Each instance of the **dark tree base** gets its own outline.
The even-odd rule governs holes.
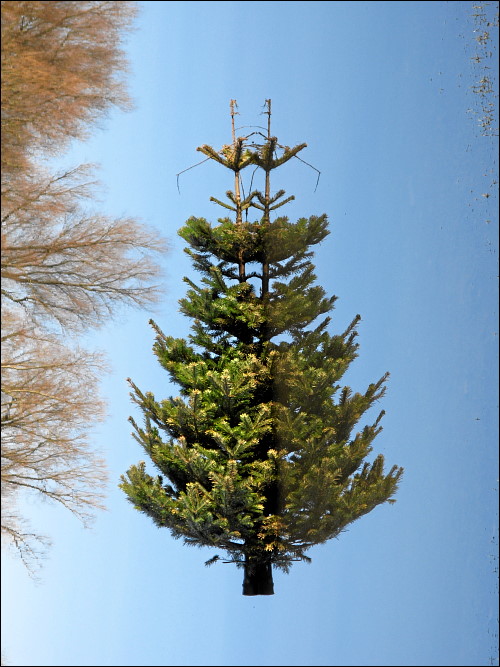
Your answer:
[[[251,596],[258,595],[274,595],[274,589],[271,563],[267,564],[255,564],[250,565],[246,564],[244,570],[243,591],[243,595]]]

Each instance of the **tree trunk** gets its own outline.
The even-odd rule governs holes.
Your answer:
[[[248,596],[259,595],[274,595],[274,589],[272,571],[272,565],[269,563],[251,563],[246,562],[244,568],[243,594]]]

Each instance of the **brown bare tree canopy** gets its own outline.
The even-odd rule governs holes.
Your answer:
[[[32,318],[38,322],[54,320],[67,329],[99,326],[112,314],[115,306],[121,302],[133,305],[145,306],[155,301],[158,295],[160,270],[150,253],[165,251],[165,243],[156,232],[130,218],[114,219],[88,211],[83,205],[93,192],[85,178],[88,174],[88,167],[83,167],[55,176],[19,176],[4,188],[2,212],[2,296],[8,301],[28,307]]]
[[[99,394],[99,379],[106,366],[101,355],[77,346],[74,335],[107,322],[121,304],[149,308],[161,292],[160,258],[167,246],[157,232],[132,217],[113,218],[96,211],[92,200],[95,189],[90,164],[54,174],[47,171],[46,160],[63,151],[73,139],[82,139],[112,106],[130,106],[124,83],[127,65],[121,45],[136,10],[134,2],[19,2],[2,2],[2,215],[1,219],[2,339],[1,429],[2,433],[2,533],[29,567],[36,565],[47,539],[32,530],[18,506],[20,492],[59,503],[87,524],[96,508],[102,507],[106,475],[105,463],[91,445],[90,428],[105,415],[105,405]]]
[[[100,119],[112,105],[127,107],[130,103],[125,89],[123,76],[126,72],[126,61],[120,46],[124,31],[130,28],[135,11],[135,3],[118,1],[103,2],[93,1],[74,2],[62,1],[1,1],[2,21],[2,168],[12,172],[24,168],[29,157],[38,149],[61,151],[71,139],[85,137],[90,126]]]
[[[2,531],[15,545],[28,565],[35,554],[35,543],[41,541],[36,535],[25,531],[25,523],[16,506],[16,496],[21,491],[38,492],[43,497],[63,505],[86,523],[92,518],[92,509],[103,505],[102,488],[106,480],[104,461],[92,451],[88,444],[87,433],[89,424],[104,417],[104,404],[98,394],[98,378],[104,367],[101,355],[84,350],[66,347],[57,336],[44,335],[19,316],[5,309],[2,313],[2,431],[1,446],[2,468]]]

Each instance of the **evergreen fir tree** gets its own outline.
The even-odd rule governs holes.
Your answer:
[[[130,468],[120,485],[134,506],[188,544],[220,548],[226,555],[224,560],[244,568],[243,595],[273,595],[272,566],[288,571],[292,561],[309,560],[305,551],[338,535],[345,527],[383,502],[391,502],[403,470],[395,465],[384,475],[382,454],[367,463],[384,412],[354,435],[352,431],[365,412],[383,395],[387,374],[359,394],[338,383],[357,354],[357,315],[342,334],[332,335],[327,331],[334,302],[315,281],[311,249],[328,235],[326,215],[303,218],[294,223],[282,216],[271,219],[273,212],[292,199],[281,190],[271,196],[270,173],[294,157],[307,145],[281,146],[270,131],[271,103],[267,99],[268,135],[235,136],[235,101],[231,101],[233,141],[218,152],[206,144],[197,150],[234,173],[234,191],[227,191],[228,202],[211,199],[233,213],[233,219],[221,218],[215,226],[202,218],[191,217],[179,233],[189,246],[186,250],[202,277],[201,286],[185,277],[189,290],[180,303],[182,312],[193,320],[189,341],[168,336],[151,320],[156,336],[154,352],[174,383],[180,386],[180,396],[160,401],[131,382],[133,398],[146,417],[142,428],[132,419],[135,437],[162,475],[147,474],[144,461]],[[265,188],[242,194],[241,171],[248,166],[262,170]],[[253,209],[260,211],[260,219],[250,223],[245,219]],[[205,564],[219,560],[218,554]]]

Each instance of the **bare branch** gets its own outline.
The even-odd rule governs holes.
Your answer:
[[[58,337],[39,333],[36,328],[6,309],[2,312],[3,328],[9,331],[2,341],[1,424],[2,430],[1,450],[2,462],[1,474],[2,496],[5,501],[2,505],[2,529],[28,561],[36,555],[30,543],[45,540],[19,527],[22,523],[15,506],[18,493],[23,490],[62,505],[86,524],[92,521],[95,508],[102,508],[102,489],[107,479],[104,462],[89,446],[89,424],[104,418],[104,404],[98,394],[98,384],[105,367],[101,356],[78,348],[72,349],[62,344]]]
[[[120,303],[138,306],[149,306],[157,300],[161,292],[159,284],[161,273],[160,267],[153,259],[154,254],[160,255],[166,251],[166,243],[157,233],[131,218],[114,219],[86,211],[81,202],[91,196],[93,183],[83,180],[89,173],[89,165],[81,168],[53,176],[36,176],[17,178],[15,185],[8,185],[3,194],[2,243],[2,268],[3,297],[12,302],[28,304],[32,318],[39,323],[47,319],[58,322],[66,330],[79,330],[83,327],[98,327],[110,317]]]
[[[180,195],[179,180],[179,176],[188,171],[202,164],[212,158],[208,157],[203,160],[187,168],[176,174],[177,189]]]
[[[318,175],[314,191],[315,193],[319,182],[319,180],[321,173],[319,170],[312,165],[296,155],[293,156],[311,168],[318,172]]]
[[[94,125],[113,106],[130,108],[130,101],[125,90],[123,79],[127,71],[127,64],[120,43],[123,33],[129,31],[136,8],[134,2],[66,2],[21,1],[2,3],[2,169],[6,173],[16,173],[32,163],[33,151],[59,152],[66,147],[71,138],[82,138],[88,135],[88,127]]]

